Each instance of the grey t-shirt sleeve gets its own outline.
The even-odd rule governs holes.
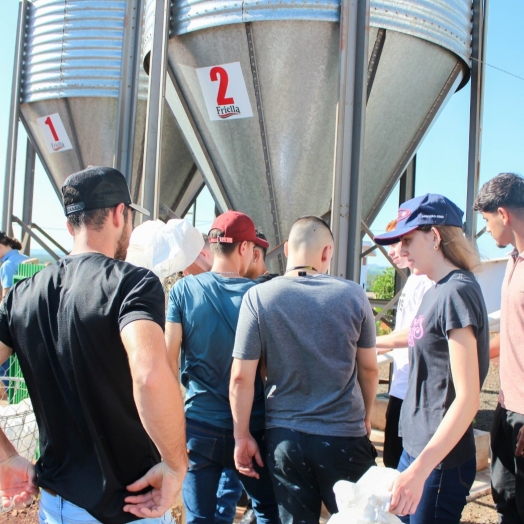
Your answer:
[[[479,307],[478,303],[479,299],[478,295],[473,287],[463,282],[457,282],[455,285],[447,287],[440,297],[439,312],[439,316],[443,332],[448,333],[450,330],[464,328],[468,326],[472,326],[476,337],[480,327],[479,322],[479,316],[477,313]]]
[[[242,302],[237,327],[233,352],[233,357],[243,360],[260,360],[262,352],[262,346],[260,336],[260,330],[258,320],[258,316],[252,299],[255,294],[255,288],[251,288],[244,296]]]
[[[362,309],[363,315],[360,336],[357,342],[357,347],[362,348],[374,348],[376,345],[376,327],[373,312],[370,304],[364,292],[362,292],[363,297],[362,301]]]

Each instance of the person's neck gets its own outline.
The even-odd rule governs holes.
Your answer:
[[[1,258],[3,258],[12,251],[12,248],[9,246],[3,246],[6,248],[3,250],[3,254],[0,257]]]
[[[106,238],[101,235],[85,233],[79,233],[74,236],[73,250],[69,254],[74,255],[89,253],[100,253],[110,258],[114,258],[115,252],[115,248],[114,243],[110,239]]]
[[[241,268],[241,262],[232,258],[223,258],[215,256],[214,262],[210,272],[221,274],[222,276],[237,277],[242,276],[240,272]]]
[[[524,220],[517,220],[513,227],[514,242],[513,245],[517,250],[519,254],[524,252]]]
[[[444,278],[453,271],[460,269],[444,257],[442,261],[441,261],[432,268],[431,271],[427,273],[427,277],[434,282],[438,282]]]
[[[283,276],[289,277],[293,277],[298,276],[299,272],[304,272],[311,275],[319,273],[319,264],[309,259],[300,257],[301,258],[294,258],[290,257],[288,260],[285,275]]]

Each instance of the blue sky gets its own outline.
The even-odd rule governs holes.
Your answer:
[[[418,153],[416,194],[431,192],[444,194],[464,209],[466,201],[466,187],[469,111],[469,85],[454,95],[427,136]],[[487,67],[486,74],[481,170],[481,184],[502,171],[524,172],[524,80],[511,76],[491,67]],[[524,78],[524,43],[522,39],[522,22],[524,18],[524,2],[520,0],[491,0],[488,25],[487,63]],[[0,19],[0,40],[2,51],[0,55],[0,67],[3,72],[0,88],[0,188],[3,188],[9,114],[12,69],[19,0],[2,0],[2,15]],[[71,247],[71,240],[65,228],[65,221],[60,204],[42,167],[38,165],[36,174],[34,212],[33,220],[66,247]],[[395,190],[373,225],[372,230],[378,234],[390,219],[395,217],[398,203],[398,194]],[[214,207],[209,194],[203,194],[198,205],[197,224],[204,232],[210,224]],[[505,251],[498,250],[489,236],[485,234],[479,241],[479,247],[482,257],[491,258],[502,256]],[[20,126],[19,140],[18,173],[22,174],[25,151],[25,133]],[[18,177],[18,183],[15,190],[15,214],[21,216],[22,178]],[[382,263],[382,259],[378,256],[375,262]],[[15,225],[15,234],[19,234],[19,229]],[[483,226],[479,216],[479,228]]]

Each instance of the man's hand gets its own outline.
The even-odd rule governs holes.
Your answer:
[[[235,439],[234,459],[236,468],[241,474],[259,479],[259,475],[255,469],[254,470],[253,456],[260,467],[264,467],[264,465],[257,442],[252,436],[244,438],[239,438]]]
[[[515,454],[516,457],[524,457],[524,426],[522,426],[519,431],[519,433],[517,439],[517,444]]]
[[[1,507],[2,511],[8,511],[15,508],[20,508],[25,504],[29,505],[32,501],[32,496],[38,495],[38,489],[36,485],[36,475],[33,464],[18,454],[15,454],[0,462],[0,487]]]
[[[132,495],[125,498],[126,505],[124,506],[123,510],[141,518],[153,518],[160,517],[166,513],[174,504],[177,496],[182,486],[184,475],[171,470],[163,461],[152,468],[142,477],[127,487],[128,490],[132,492],[140,491],[150,486],[154,489],[144,494],[138,495]]]
[[[390,512],[399,515],[409,515],[415,513],[422,496],[424,485],[426,478],[420,478],[420,476],[411,465],[397,477],[393,484],[392,495],[390,507]]]

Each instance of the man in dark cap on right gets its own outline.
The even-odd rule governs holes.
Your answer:
[[[150,213],[132,202],[124,176],[113,168],[92,166],[67,178],[62,189],[67,226],[74,239],[74,247],[69,255],[13,287],[0,307],[0,363],[14,353],[18,358],[32,402],[40,434],[40,457],[35,466],[19,455],[0,430],[0,493],[3,509],[29,502],[40,486],[40,520],[49,524],[68,522],[119,524],[137,520],[145,524],[173,524],[170,510],[180,489],[187,467],[183,410],[179,384],[168,363],[164,338],[164,297],[160,281],[151,271],[124,262],[131,232],[133,212]]]

